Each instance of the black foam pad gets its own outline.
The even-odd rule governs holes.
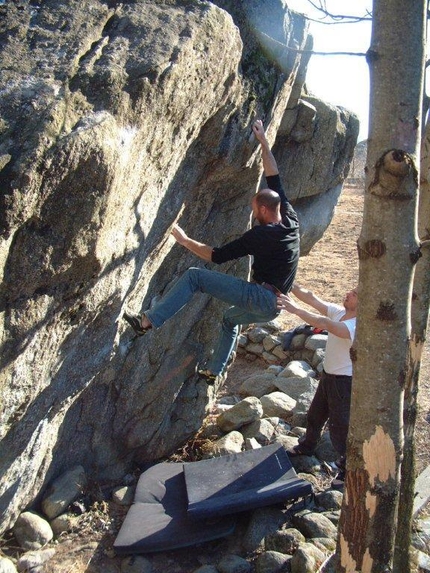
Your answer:
[[[312,493],[312,487],[309,482],[298,477],[282,445],[278,444],[274,444],[260,448],[192,463],[184,464],[184,470],[188,501],[188,515],[194,519],[198,519],[221,516],[303,497]]]
[[[128,512],[114,543],[114,551],[119,554],[125,554],[146,553],[169,550],[192,545],[223,537],[229,534],[234,530],[235,522],[234,518],[230,517],[214,520],[204,518],[198,522],[192,522],[187,514],[187,498],[183,468],[183,464],[173,463],[162,463],[154,466],[145,471],[140,477],[137,486],[134,501]]]

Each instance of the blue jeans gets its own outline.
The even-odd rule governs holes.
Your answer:
[[[223,373],[236,342],[239,332],[239,326],[257,322],[265,322],[274,319],[279,313],[276,307],[276,295],[272,292],[260,285],[248,282],[223,273],[200,268],[190,268],[181,277],[167,294],[149,310],[144,313],[154,327],[158,328],[190,302],[196,292],[206,293],[232,306],[226,310],[223,316],[221,335],[216,349],[206,368],[216,375]]]

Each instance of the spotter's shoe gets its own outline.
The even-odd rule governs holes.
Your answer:
[[[312,456],[314,452],[308,451],[303,449],[300,444],[297,445],[291,448],[286,449],[286,451],[289,457],[304,456]]]
[[[345,473],[344,471],[340,471],[337,475],[335,479],[334,478],[331,484],[331,489],[337,490],[339,491],[343,491],[344,487],[345,477]]]

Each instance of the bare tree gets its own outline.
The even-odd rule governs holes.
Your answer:
[[[411,300],[414,268],[419,256],[419,247],[415,225],[419,180],[419,153],[421,106],[423,97],[424,55],[426,0],[405,3],[401,0],[373,0],[372,42],[367,57],[371,76],[370,121],[363,227],[358,243],[360,264],[359,279],[359,308],[356,339],[353,352],[354,376],[349,439],[346,487],[339,530],[337,571],[346,572],[389,572],[393,563],[403,442],[402,420],[404,387],[406,382],[406,359],[409,347]],[[399,38],[409,38],[407,43],[399,42]]]
[[[410,553],[415,484],[415,429],[418,406],[419,379],[422,356],[426,334],[430,301],[430,149],[430,123],[427,118],[426,128],[421,143],[421,168],[418,219],[418,233],[421,244],[421,255],[415,271],[412,299],[412,325],[406,377],[404,408],[404,452],[401,471],[401,484],[393,572],[398,573],[409,573],[411,560]]]

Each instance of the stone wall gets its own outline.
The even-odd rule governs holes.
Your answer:
[[[305,325],[289,331],[282,331],[274,320],[273,322],[254,326],[246,330],[240,335],[238,343],[237,354],[243,356],[250,361],[260,358],[270,365],[284,366],[293,360],[306,361],[317,373],[321,373],[327,337],[327,333],[313,333],[312,328]]]

